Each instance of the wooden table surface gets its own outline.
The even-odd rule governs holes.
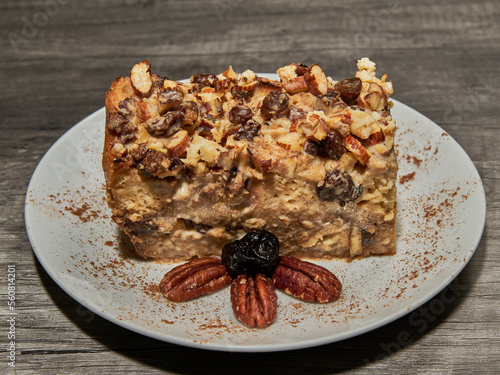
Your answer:
[[[497,185],[500,179],[500,134],[499,130],[500,66],[500,5],[496,0],[423,1],[393,0],[348,2],[344,1],[142,0],[8,0],[0,2],[0,125],[0,156],[1,160],[0,199],[2,210],[0,232],[1,348],[0,373],[39,374],[181,374],[230,373],[329,374],[334,373],[379,374],[500,374],[500,196]],[[141,336],[96,316],[92,317],[51,279],[34,256],[26,232],[23,213],[26,190],[33,171],[48,148],[73,125],[103,106],[105,94],[115,76],[127,75],[132,64],[147,58],[159,74],[177,80],[199,72],[222,72],[231,63],[236,71],[272,72],[289,62],[318,63],[333,77],[353,76],[356,60],[366,55],[376,62],[378,72],[388,72],[395,86],[394,98],[416,109],[444,128],[467,152],[483,179],[487,201],[487,223],[476,253],[456,280],[465,288],[454,300],[442,304],[446,307],[426,318],[425,330],[417,329],[407,316],[366,334],[332,344],[289,352],[246,354],[216,352],[182,347]],[[8,269],[16,271],[15,288],[15,340],[9,339]],[[11,340],[15,347],[15,370],[8,363]],[[439,295],[422,307],[430,308]]]

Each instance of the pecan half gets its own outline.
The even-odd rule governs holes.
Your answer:
[[[197,297],[215,292],[230,284],[232,280],[227,271],[218,258],[210,257],[203,257],[175,267],[164,276],[160,283],[160,290],[170,301],[180,302],[189,300]]]
[[[232,283],[231,288],[231,299],[233,310],[236,316],[242,323],[251,328],[265,328],[275,319],[277,311],[277,295],[272,280],[266,277],[262,274],[257,274],[255,277],[243,275],[239,275]]]
[[[342,287],[341,283],[335,275],[328,270],[315,264],[292,257],[282,256],[277,267],[274,272],[272,278],[275,287],[297,298],[311,302],[326,303],[335,301],[339,298]]]

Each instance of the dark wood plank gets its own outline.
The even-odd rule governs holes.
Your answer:
[[[247,373],[330,374],[343,372],[357,374],[382,373],[489,374],[498,372],[500,340],[500,265],[500,195],[497,188],[500,177],[498,99],[500,92],[500,11],[497,1],[411,1],[401,0],[346,2],[325,0],[310,2],[291,0],[245,2],[241,0],[182,1],[174,0],[99,0],[80,2],[65,0],[19,0],[0,3],[0,115],[0,153],[2,177],[0,181],[0,266],[1,292],[5,293],[8,264],[16,265],[19,321],[17,333],[17,373],[22,374],[110,374],[243,372]],[[230,64],[238,71],[272,72],[291,61],[320,64],[334,79],[353,75],[355,60],[366,55],[373,58],[379,71],[389,73],[396,90],[394,98],[408,104],[442,126],[469,154],[483,178],[488,203],[487,224],[475,256],[456,280],[466,286],[453,302],[445,303],[445,310],[418,325],[407,316],[376,330],[342,342],[293,352],[254,354],[219,353],[185,348],[144,337],[110,323],[82,307],[55,284],[33,256],[24,225],[24,199],[29,180],[39,160],[56,140],[81,119],[102,107],[106,90],[116,76],[126,75],[135,62],[148,58],[158,73],[177,80],[198,72],[221,72]],[[421,315],[439,301],[439,295],[415,312]],[[0,373],[10,371],[4,356]],[[3,348],[9,343],[5,334],[0,340]]]

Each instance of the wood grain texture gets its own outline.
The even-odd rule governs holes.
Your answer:
[[[21,374],[174,374],[238,373],[255,374],[328,374],[339,373],[366,374],[491,374],[500,372],[500,195],[497,188],[500,180],[500,125],[499,121],[500,71],[500,8],[496,0],[418,1],[399,0],[346,2],[324,0],[320,1],[164,0],[96,0],[83,2],[68,0],[9,0],[0,2],[0,130],[0,167],[2,172],[0,182],[0,277],[3,312],[6,308],[7,264],[16,264],[18,312],[16,373]],[[409,105],[439,124],[466,150],[482,176],[487,198],[487,225],[475,255],[456,280],[464,286],[454,301],[446,304],[444,311],[417,325],[407,316],[376,330],[342,342],[293,352],[261,354],[220,353],[186,348],[143,337],[104,320],[80,306],[51,280],[32,253],[24,224],[24,199],[29,180],[40,158],[58,138],[80,120],[103,106],[105,94],[114,77],[127,74],[134,63],[148,58],[158,73],[177,80],[198,72],[221,72],[231,63],[236,71],[251,69],[258,72],[269,72],[292,61],[319,64],[336,79],[352,75],[356,58],[371,56],[380,72],[389,72],[396,89],[395,98]],[[0,373],[9,373],[5,351],[0,362]],[[422,315],[439,295],[416,311]],[[2,350],[9,345],[4,332],[0,338]],[[2,314],[2,332],[7,327]]]

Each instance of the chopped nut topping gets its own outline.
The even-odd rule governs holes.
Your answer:
[[[133,87],[142,95],[147,95],[150,91],[152,87],[153,82],[151,74],[151,65],[147,60],[137,64],[132,68],[130,76]]]
[[[228,170],[239,164],[245,164],[245,178],[262,178],[262,173],[272,172],[292,177],[299,162],[296,155],[315,156],[321,164],[319,176],[334,163],[350,173],[355,169],[354,164],[365,165],[373,152],[386,155],[393,146],[393,136],[386,136],[394,130],[394,122],[389,112],[388,96],[392,91],[392,86],[386,75],[379,81],[374,74],[374,67],[369,60],[360,60],[357,76],[333,83],[318,64],[308,66],[293,63],[278,70],[281,81],[275,81],[257,76],[253,71],[247,70],[239,75],[230,67],[220,75],[210,74],[194,74],[187,84],[165,79],[160,87],[152,88],[155,77],[147,60],[137,64],[132,68],[130,80],[137,95],[120,100],[116,108],[118,116],[111,116],[107,126],[116,133],[117,144],[128,143],[126,148],[113,147],[115,155],[124,155],[127,150],[139,168],[153,176],[164,177],[167,171],[184,169],[193,173],[205,173],[208,168],[221,168]],[[258,140],[259,147],[247,147]],[[301,176],[306,176],[305,171],[301,171]]]
[[[322,68],[318,65],[314,64],[307,69],[304,74],[305,81],[309,89],[314,95],[318,96],[327,94],[328,89],[328,85],[327,78]]]

